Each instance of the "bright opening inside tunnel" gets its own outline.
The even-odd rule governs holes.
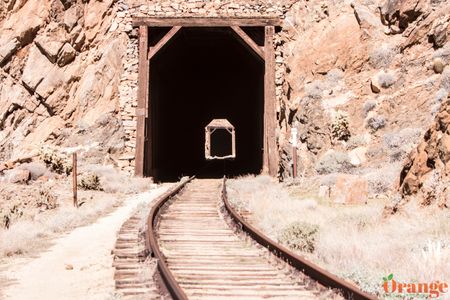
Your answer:
[[[184,175],[195,175],[201,178],[218,178],[224,175],[233,176],[248,174],[259,174],[262,166],[264,86],[264,61],[242,42],[229,27],[208,28],[182,28],[170,42],[150,60],[150,84],[149,88],[151,132],[148,136],[150,143],[145,153],[145,160],[152,159],[152,169],[145,168],[145,175],[153,176],[157,181],[173,181]],[[231,161],[207,161],[204,156],[204,128],[212,119],[227,119],[236,129],[236,158]],[[218,132],[214,138],[215,151],[228,155],[230,135]]]

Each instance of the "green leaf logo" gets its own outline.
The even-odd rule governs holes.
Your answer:
[[[393,279],[393,275],[392,272],[389,276],[388,274],[388,280],[392,280]]]
[[[385,277],[383,277],[383,281],[385,281],[385,282],[389,280]]]

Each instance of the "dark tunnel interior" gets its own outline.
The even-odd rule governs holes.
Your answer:
[[[216,129],[211,135],[210,142],[211,140],[211,145],[210,152],[211,156],[224,157],[232,154],[232,137],[230,132],[229,132],[225,129]]]
[[[153,169],[144,171],[158,181],[174,181],[185,175],[195,175],[200,178],[218,178],[226,175],[230,177],[247,174],[259,174],[262,167],[264,82],[264,62],[242,43],[230,28],[183,28],[150,61],[150,84],[149,88],[151,133],[149,137],[151,142],[146,155],[151,155]],[[211,120],[224,118],[234,125],[236,132],[236,159],[224,161],[219,160],[207,161],[204,156],[205,127]],[[219,131],[212,139],[213,150],[226,155],[231,154],[231,136],[227,131],[222,135]]]

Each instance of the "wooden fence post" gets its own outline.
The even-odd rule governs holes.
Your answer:
[[[77,154],[75,151],[72,156],[72,161],[73,165],[72,169],[73,189],[73,205],[78,208],[77,189]]]

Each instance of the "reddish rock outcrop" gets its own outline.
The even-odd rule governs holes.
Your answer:
[[[368,184],[367,180],[358,176],[354,175],[340,174],[336,179],[336,184],[331,190],[330,198],[331,198],[333,202],[343,204],[363,204],[367,203],[368,199]]]
[[[441,207],[449,207],[450,203],[450,96],[446,101],[442,103],[441,107],[432,126],[425,134],[424,138],[417,148],[409,156],[406,163],[403,168],[400,179],[400,190],[404,199],[412,195],[418,195],[421,203],[425,205],[436,203]]]

